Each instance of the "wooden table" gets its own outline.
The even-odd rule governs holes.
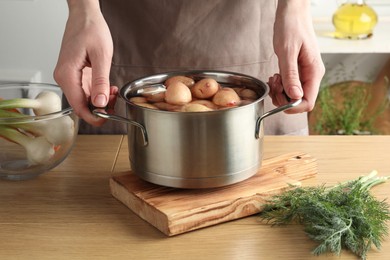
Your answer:
[[[33,180],[18,182],[0,181],[0,259],[187,259],[333,259],[358,259],[353,255],[343,250],[341,257],[330,255],[315,257],[309,253],[317,245],[307,238],[301,226],[273,227],[260,222],[258,216],[253,216],[172,237],[168,237],[140,218],[111,196],[108,184],[110,176],[123,173],[129,170],[127,143],[126,137],[119,135],[113,136],[79,136],[73,151],[63,163],[52,171]],[[264,142],[264,154],[266,158],[296,151],[306,152],[318,159],[319,173],[317,177],[308,181],[304,185],[325,183],[333,184],[367,174],[374,169],[378,170],[380,175],[390,175],[390,136],[315,136],[303,137],[281,136],[266,136]],[[368,259],[390,259],[390,237],[386,238],[381,251],[371,250]],[[390,182],[374,188],[373,193],[380,199],[390,198]]]

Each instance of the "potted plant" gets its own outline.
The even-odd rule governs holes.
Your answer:
[[[324,134],[335,135],[340,134],[344,135],[369,134],[382,134],[380,130],[374,126],[377,118],[381,116],[388,106],[389,102],[387,95],[381,96],[381,101],[377,98],[373,99],[373,93],[378,94],[384,90],[387,94],[389,87],[389,80],[384,76],[380,87],[377,80],[372,83],[351,80],[338,83],[331,85],[323,84],[320,89],[319,95],[315,109],[309,114],[310,130],[311,134]]]

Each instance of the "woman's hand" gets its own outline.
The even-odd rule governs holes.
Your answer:
[[[113,45],[111,35],[108,27],[100,10],[98,0],[76,0],[74,1],[68,0],[69,11],[69,15],[64,34],[58,61],[54,73],[54,78],[61,87],[69,103],[72,107],[77,115],[89,123],[96,126],[102,125],[106,120],[96,117],[90,111],[89,106],[90,102],[94,107],[113,107],[118,89],[116,86],[110,86],[109,79],[109,75],[113,50]]]
[[[314,107],[318,93],[321,80],[325,72],[325,68],[322,61],[312,22],[310,10],[310,1],[306,0],[279,0],[274,27],[274,49],[279,61],[279,65],[280,75],[276,74],[269,79],[270,93],[274,105],[279,106],[287,103],[284,92],[292,99],[303,99],[302,103],[298,106],[287,111],[287,113],[295,113],[311,111]]]

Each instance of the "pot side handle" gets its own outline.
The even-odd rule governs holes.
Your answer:
[[[109,114],[103,109],[96,108],[91,111],[92,113],[93,114],[99,117],[107,119],[124,123],[131,124],[137,127],[141,130],[143,139],[143,142],[144,146],[147,146],[148,142],[148,137],[147,132],[144,126],[141,124],[137,122],[118,115]]]
[[[302,99],[297,99],[299,100],[295,100],[287,104],[274,109],[267,112],[257,119],[256,123],[255,136],[256,139],[259,139],[260,129],[261,124],[263,120],[267,117],[283,111],[290,109],[299,105],[302,101]]]

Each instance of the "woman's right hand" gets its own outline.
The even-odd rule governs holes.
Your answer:
[[[106,121],[92,114],[89,107],[90,102],[94,107],[112,107],[116,100],[116,95],[119,89],[114,86],[110,86],[109,77],[113,52],[113,45],[111,35],[106,22],[100,10],[98,0],[68,0],[69,11],[69,15],[64,34],[57,64],[54,73],[54,78],[61,87],[70,105],[78,116],[90,124],[96,126],[100,126]]]

